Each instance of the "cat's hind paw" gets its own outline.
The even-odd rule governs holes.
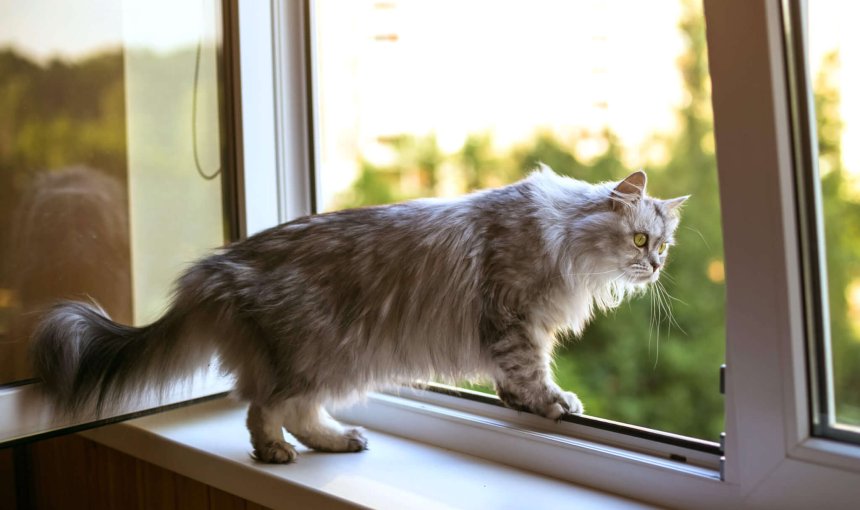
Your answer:
[[[366,450],[368,449],[368,441],[364,436],[361,429],[355,428],[348,431],[345,435],[348,439],[347,444],[347,451],[351,451],[356,452]]]
[[[284,441],[272,441],[254,449],[252,456],[257,460],[262,462],[274,464],[285,464],[294,462],[299,455],[292,445]]]
[[[336,433],[331,430],[326,430],[313,435],[292,433],[294,436],[305,445],[315,450],[325,452],[341,452],[346,453],[363,451],[368,449],[368,442],[360,428],[353,428],[345,431]]]

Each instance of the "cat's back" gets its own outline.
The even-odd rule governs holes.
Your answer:
[[[304,217],[266,230],[232,246],[230,251],[244,258],[253,259],[266,254],[276,254],[281,257],[325,256],[334,255],[342,256],[357,255],[364,251],[369,251],[368,255],[395,252],[421,247],[426,249],[438,243],[440,247],[453,248],[475,234],[474,229],[482,212],[472,196],[451,199],[420,199],[396,204],[348,209]]]

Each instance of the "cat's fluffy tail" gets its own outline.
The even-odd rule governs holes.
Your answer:
[[[77,302],[64,302],[55,306],[43,317],[33,335],[31,346],[31,355],[37,375],[44,380],[47,393],[59,410],[72,415],[93,410],[99,413],[112,409],[143,389],[164,389],[171,383],[190,376],[208,362],[214,352],[214,346],[202,344],[198,338],[183,338],[182,331],[187,315],[174,307],[159,320],[145,327],[125,326],[112,321],[102,309],[94,305]]]

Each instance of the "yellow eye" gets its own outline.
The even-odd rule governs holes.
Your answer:
[[[665,242],[661,244],[658,250],[658,254],[663,254],[665,251],[667,247],[667,242],[666,244]]]
[[[634,244],[635,246],[640,247],[640,248],[645,246],[648,242],[648,237],[646,234],[642,233],[636,233],[633,238]]]

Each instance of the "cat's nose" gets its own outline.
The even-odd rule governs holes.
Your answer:
[[[654,272],[655,272],[660,269],[661,265],[659,262],[651,260],[650,263],[652,267]]]

